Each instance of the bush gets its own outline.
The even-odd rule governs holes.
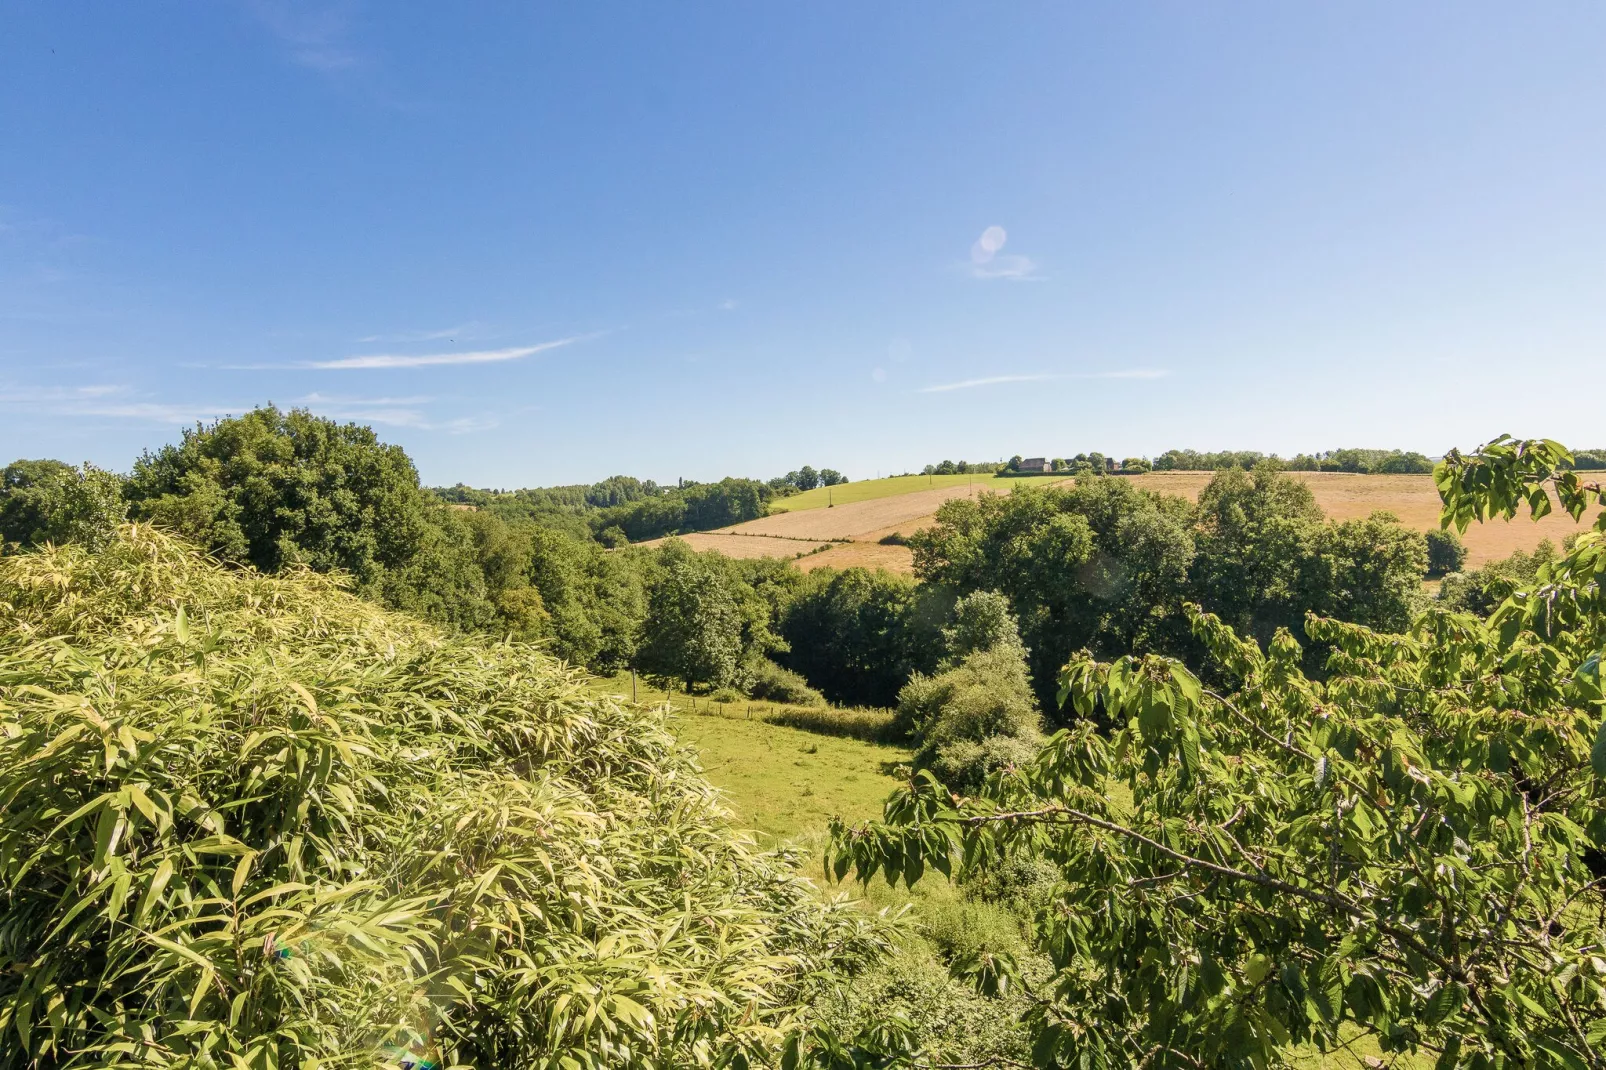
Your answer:
[[[878,540],[879,545],[898,546],[905,546],[909,545],[909,537],[899,532],[893,532],[884,536]]]
[[[944,960],[951,963],[981,954],[998,953],[1020,956],[1027,950],[1021,918],[1002,905],[976,899],[962,900],[929,899],[925,902],[916,923],[920,932]]]
[[[1467,550],[1461,539],[1451,530],[1430,530],[1425,535],[1427,554],[1427,576],[1436,578],[1460,571],[1464,564],[1467,556]]]
[[[742,692],[732,687],[722,687],[709,694],[710,701],[721,704],[728,705],[744,701],[746,697]]]
[[[1559,557],[1554,543],[1545,538],[1531,554],[1516,550],[1508,558],[1488,563],[1476,570],[1453,573],[1445,577],[1438,593],[1438,602],[1447,609],[1487,616],[1514,590],[1534,583],[1540,568],[1555,561]]]
[[[885,964],[869,969],[844,986],[827,993],[815,1006],[823,1022],[839,1036],[854,1036],[897,1018],[907,1022],[922,1042],[919,1054],[924,1062],[967,1065],[1000,1065],[999,1059],[1026,1066],[1030,1055],[1021,1018],[1029,1003],[1022,995],[1002,1000],[981,995],[972,987],[954,978],[944,964],[924,948],[912,947],[903,950]]]
[[[457,639],[344,594],[336,581],[300,569],[281,578],[225,569],[150,528],[130,527],[100,555],[76,546],[0,558],[0,985],[0,1070],[112,1063],[161,1068],[227,1065],[364,1066],[433,1060],[477,1066],[600,1065],[694,1065],[740,1044],[772,1061],[776,1036],[838,967],[856,965],[877,946],[862,914],[821,905],[808,885],[728,832],[714,792],[655,715],[589,694],[580,676],[526,645]]]
[[[1014,771],[1031,765],[1041,746],[1041,738],[1007,735],[990,735],[979,740],[961,739],[937,745],[928,764],[943,783],[953,790],[962,793],[972,793],[978,790],[990,775],[1003,771]]]
[[[816,707],[825,705],[825,699],[821,693],[810,687],[801,675],[784,668],[767,659],[760,658],[750,663],[744,668],[748,679],[747,694],[754,699],[800,706]]]
[[[971,653],[956,667],[932,677],[916,674],[903,689],[892,728],[907,734],[919,745],[914,759],[917,767],[930,767],[949,788],[964,792],[974,791],[993,772],[1028,762],[1041,742],[1041,722],[1030,687],[1021,649],[1007,645]]]
[[[1019,850],[996,860],[990,865],[966,871],[962,885],[968,896],[985,902],[1004,904],[1021,916],[1030,917],[1050,903],[1059,877],[1059,870],[1050,860]]]

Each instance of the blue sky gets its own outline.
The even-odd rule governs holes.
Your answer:
[[[590,481],[618,472],[662,479],[777,474],[806,462],[863,478],[951,457],[1159,452],[1176,446],[1301,451],[1362,444],[1439,452],[1508,431],[1606,445],[1600,390],[1606,358],[1606,6],[1574,3],[583,4],[171,3],[68,5],[0,1],[0,456],[56,456],[125,470],[140,450],[177,439],[182,425],[271,401],[370,424],[412,453],[426,482],[508,486]]]

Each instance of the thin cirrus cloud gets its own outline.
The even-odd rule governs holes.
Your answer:
[[[1166,377],[1169,373],[1164,370],[1142,369],[1132,369],[1093,373],[1052,373],[1001,375],[927,386],[919,389],[919,393],[941,393],[1003,384],[1065,380],[1152,380]]]
[[[186,425],[216,419],[234,412],[244,412],[251,406],[164,402],[144,399],[125,385],[93,384],[79,387],[22,387],[0,388],[0,409],[39,416],[112,419],[171,425]]]
[[[482,329],[479,323],[471,321],[467,323],[441,329],[404,331],[389,335],[381,334],[367,335],[356,340],[365,344],[384,342],[419,342],[453,340],[459,337],[471,337]]]
[[[327,360],[277,363],[221,365],[224,370],[365,370],[504,363],[599,337],[606,331],[580,335],[529,345],[487,350],[462,351],[419,354],[363,354]]]
[[[279,40],[293,63],[327,75],[364,67],[370,62],[368,57],[349,43],[349,21],[346,11],[339,6],[300,2],[296,0],[254,0],[246,6],[258,23]]]
[[[1002,226],[994,225],[986,228],[973,244],[970,251],[970,272],[972,277],[980,279],[1006,279],[1020,281],[1036,281],[1042,278],[1037,272],[1038,264],[1028,256],[1002,253],[1009,236]]]
[[[581,335],[533,345],[487,350],[425,354],[381,354],[359,355],[327,361],[308,362],[305,367],[322,370],[408,368],[432,366],[497,363],[521,359],[542,352],[570,345],[582,340]]]
[[[422,408],[436,399],[427,396],[367,398],[334,396],[315,392],[298,399],[296,404],[326,418],[376,425],[461,434],[490,429],[500,425],[495,416],[485,414],[443,420],[432,417]]]
[[[92,384],[75,387],[45,386],[0,386],[0,412],[13,412],[20,415],[124,421],[171,426],[190,426],[249,411],[255,405],[157,401],[126,385]],[[482,414],[446,419],[431,417],[425,407],[436,399],[425,396],[360,398],[313,393],[294,400],[292,404],[332,419],[375,425],[462,434],[494,428],[500,423],[494,415]]]

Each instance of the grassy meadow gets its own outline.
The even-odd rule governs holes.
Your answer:
[[[1066,474],[1018,477],[1002,477],[990,474],[908,475],[866,480],[806,491],[772,502],[771,513],[799,511],[902,495],[918,491],[974,485],[997,491],[1014,484],[1040,484],[1066,479]]]

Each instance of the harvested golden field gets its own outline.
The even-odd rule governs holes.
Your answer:
[[[833,508],[818,508],[778,513],[721,530],[734,533],[771,535],[797,539],[859,539],[891,530],[896,526],[932,514],[943,502],[956,497],[974,496],[989,491],[1009,491],[1028,483],[1035,486],[1051,485],[1059,480],[980,480],[973,486],[959,484],[837,505]]]
[[[880,544],[881,538],[894,533],[908,535],[935,522],[935,510],[948,499],[994,491],[1017,489],[1024,482],[996,480],[973,487],[950,486],[849,503],[828,509],[811,509],[773,515],[725,529],[683,537],[697,550],[715,549],[734,557],[799,558],[801,569],[867,567],[905,573],[912,571],[912,554],[906,546]],[[1335,520],[1363,518],[1378,510],[1394,514],[1403,524],[1424,532],[1438,527],[1440,501],[1430,475],[1369,475],[1295,472],[1290,474],[1308,485],[1325,514]],[[1469,568],[1509,556],[1514,550],[1531,551],[1546,537],[1559,547],[1565,536],[1588,528],[1557,511],[1537,523],[1523,518],[1471,526],[1463,537],[1469,551]],[[1159,472],[1129,478],[1140,488],[1195,500],[1214,475],[1208,472]],[[1033,480],[1031,485],[1044,486],[1050,481]]]
[[[699,552],[713,550],[733,558],[754,558],[761,557],[792,558],[833,544],[823,541],[736,534],[727,532],[694,533],[677,537]],[[666,540],[660,539],[640,544],[646,546],[655,546]]]
[[[1423,531],[1439,527],[1440,500],[1431,475],[1370,475],[1296,472],[1290,474],[1309,485],[1319,506],[1329,517],[1338,520],[1362,518],[1381,510],[1394,514],[1405,525]],[[1565,536],[1588,529],[1588,523],[1577,523],[1559,510],[1536,523],[1521,516],[1510,522],[1498,520],[1471,526],[1462,537],[1468,548],[1469,568],[1509,556],[1514,550],[1531,551],[1546,537],[1560,547]],[[1212,472],[1157,472],[1131,478],[1143,488],[1195,499],[1210,479]]]
[[[873,541],[854,541],[832,545],[831,549],[797,560],[797,567],[807,572],[823,567],[842,569],[861,567],[907,574],[912,572],[912,551],[905,545],[881,545]]]

